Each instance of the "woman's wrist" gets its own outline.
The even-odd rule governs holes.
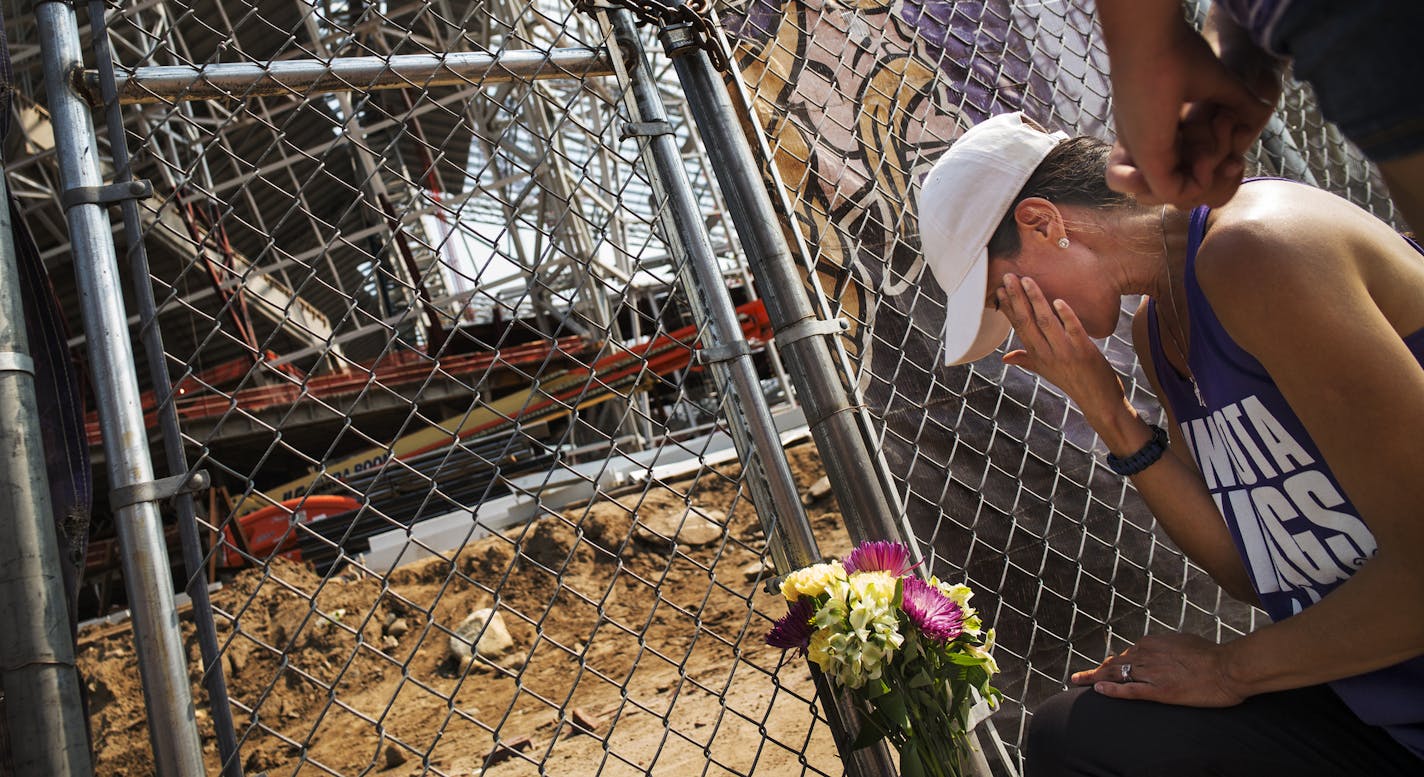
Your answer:
[[[1119,405],[1108,411],[1088,418],[1090,424],[1111,453],[1119,457],[1129,456],[1143,448],[1153,437],[1153,429],[1137,412],[1124,397]]]
[[[1219,681],[1225,690],[1243,698],[1249,697],[1265,691],[1251,674],[1250,668],[1251,634],[1240,638],[1220,644],[1217,653]]]

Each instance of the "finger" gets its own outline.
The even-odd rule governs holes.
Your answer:
[[[1230,111],[1217,110],[1211,121],[1211,143],[1219,153],[1200,157],[1201,165],[1196,172],[1203,184],[1204,189],[1201,202],[1211,207],[1219,207],[1231,199],[1238,187],[1245,168],[1243,151],[1236,148],[1239,139],[1237,130],[1244,126]],[[1214,160],[1215,164],[1208,169],[1206,164]]]
[[[1045,340],[1053,351],[1062,352],[1068,342],[1062,322],[1036,282],[1031,278],[1023,278],[1022,284],[1036,324],[1043,333]]]
[[[1024,324],[1021,311],[1015,308],[1012,294],[1008,286],[1008,281],[1004,280],[1002,285],[995,291],[995,308],[1008,319],[1016,334]],[[1019,334],[1021,340],[1023,335]],[[1005,279],[1009,278],[1006,274]]]
[[[1230,155],[1231,134],[1234,121],[1229,114],[1214,109],[1214,106],[1194,106],[1182,123],[1182,155],[1185,171],[1191,181],[1190,189],[1201,192],[1202,197],[1214,187],[1216,173],[1221,164]]]
[[[1134,150],[1124,146],[1120,138],[1108,153],[1108,186],[1115,183],[1126,187],[1119,190],[1136,196],[1149,195],[1159,199],[1176,198],[1185,183],[1179,173],[1179,161],[1180,149],[1174,138],[1163,138],[1162,144],[1139,144]]]
[[[1162,202],[1162,196],[1156,192],[1146,174],[1122,144],[1112,146],[1112,152],[1108,156],[1108,166],[1105,177],[1110,190],[1131,195],[1144,205],[1155,205]]]
[[[1237,153],[1234,147],[1236,140],[1236,129],[1244,125],[1233,112],[1225,110],[1218,110],[1212,118],[1212,134],[1214,142],[1228,158]]]
[[[1098,682],[1093,685],[1093,690],[1100,694],[1111,698],[1135,700],[1156,700],[1162,696],[1160,689],[1150,683],[1142,682],[1123,683],[1105,682]]]
[[[1036,374],[1038,373],[1037,361],[1024,349],[1017,349],[1006,354],[1002,358],[1003,362],[1008,365],[1020,367]]]
[[[1195,199],[1207,205],[1222,205],[1235,189],[1235,182],[1223,181],[1223,173],[1230,175],[1226,162],[1239,156],[1233,147],[1235,129],[1240,123],[1232,113],[1215,104],[1195,104],[1182,120],[1182,159],[1190,165],[1188,173],[1192,179],[1192,188],[1199,192]]]
[[[1020,339],[1031,354],[1045,350],[1047,346],[1042,333],[1033,317],[1031,305],[1018,278],[1011,274],[1005,274],[1003,281],[1003,286],[1000,290],[1001,295],[1000,308],[1009,319]]]
[[[1203,203],[1211,207],[1219,207],[1229,201],[1233,197],[1241,182],[1245,167],[1244,160],[1239,156],[1232,156],[1222,161],[1214,175],[1214,182]]]
[[[1099,681],[1115,679],[1118,675],[1119,669],[1117,668],[1121,662],[1118,655],[1107,656],[1096,668],[1080,671],[1072,674],[1070,678],[1073,683],[1079,685],[1089,685]]]
[[[1239,156],[1244,155],[1255,142],[1260,134],[1259,130],[1245,123],[1237,122],[1233,128],[1231,146],[1234,155]]]
[[[1078,348],[1086,346],[1096,349],[1076,313],[1066,301],[1061,299],[1056,299],[1053,303],[1054,309],[1062,323],[1070,344]]]

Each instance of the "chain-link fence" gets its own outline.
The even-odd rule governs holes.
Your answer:
[[[142,425],[162,474],[181,476],[166,532],[175,587],[191,596],[181,648],[196,699],[207,773],[656,774],[841,774],[833,710],[820,705],[803,661],[766,648],[760,637],[782,609],[761,587],[796,555],[767,517],[785,473],[827,556],[846,549],[844,522],[810,435],[743,249],[690,117],[696,113],[664,56],[650,58],[667,119],[629,114],[636,57],[608,36],[608,13],[557,2],[407,3],[185,0],[115,6],[76,31],[90,53],[81,84],[121,136],[98,141],[103,174],[152,184],[127,200],[118,251],[141,275],[124,308],[139,352]],[[1030,711],[1078,669],[1157,625],[1218,637],[1250,631],[1259,614],[1231,602],[1163,537],[1129,487],[1096,462],[1102,446],[1064,398],[1031,375],[991,359],[959,369],[935,367],[942,302],[922,284],[912,193],[921,175],[964,126],[1018,108],[1051,128],[1105,136],[1109,114],[1106,60],[1087,2],[747,2],[720,7],[740,81],[767,142],[807,275],[851,325],[851,395],[868,408],[875,442],[932,572],[973,585],[986,620],[996,627],[1006,704],[993,720],[1014,757]],[[112,611],[137,606],[121,546],[124,509],[101,454],[102,419],[91,413],[98,495],[79,611],[101,619],[80,636],[99,773],[148,773],[144,700],[130,627]],[[84,292],[71,271],[52,107],[40,100],[40,33],[28,9],[8,8],[18,84],[6,171],[76,332]],[[1382,186],[1294,89],[1255,156],[1261,172],[1307,178],[1391,217]],[[650,147],[676,152],[717,282],[698,275]],[[729,396],[769,412],[789,464],[748,454],[754,412],[722,404]],[[1138,408],[1158,412],[1123,330],[1106,344]],[[731,384],[723,360],[741,358],[757,390]],[[160,754],[173,731],[149,732]]]
[[[153,297],[151,322],[132,317],[135,340],[156,329],[173,392],[158,378],[142,381],[146,433],[161,452],[164,412],[175,414],[185,462],[212,478],[191,500],[203,543],[195,580],[179,563],[181,537],[169,537],[179,587],[212,595],[213,645],[202,645],[202,612],[183,628],[210,772],[356,774],[388,769],[619,774],[687,768],[718,773],[836,773],[841,768],[825,724],[814,717],[810,676],[760,641],[777,609],[758,583],[772,576],[767,533],[748,497],[764,464],[747,467],[713,385],[718,363],[693,356],[718,324],[705,298],[724,296],[735,336],[755,364],[752,404],[772,401],[776,452],[807,437],[779,365],[764,350],[771,333],[686,122],[671,126],[720,288],[687,297],[688,253],[665,227],[667,198],[638,160],[649,133],[629,124],[600,25],[564,5],[211,3],[110,8],[107,30],[119,68],[110,85],[101,66],[83,82],[95,95],[116,94],[130,163],[106,154],[106,170],[153,184],[134,209]],[[127,624],[87,630],[81,642],[101,773],[142,773],[150,757],[143,737],[112,734],[141,727],[143,706]],[[82,611],[106,614],[134,595],[120,586],[109,482],[101,481]],[[831,511],[815,452],[801,445],[789,461],[812,510]],[[37,179],[32,221],[39,215],[63,186]],[[82,291],[57,272],[58,296],[73,303]],[[15,176],[48,174],[42,158],[29,157]],[[675,86],[662,95],[674,117],[686,114]],[[57,256],[64,232],[56,228],[44,243]],[[158,752],[175,732],[151,731]],[[830,549],[840,528],[824,520]]]

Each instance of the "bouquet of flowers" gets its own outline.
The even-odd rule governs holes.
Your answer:
[[[770,646],[798,650],[850,693],[866,722],[853,743],[859,749],[886,737],[899,750],[901,775],[962,775],[967,762],[969,714],[976,701],[974,691],[983,699],[996,703],[1000,693],[988,683],[998,668],[990,654],[994,637],[992,628],[986,631],[968,602],[972,594],[968,586],[945,584],[932,577],[927,582],[914,575],[906,545],[890,542],[866,542],[855,548],[842,562],[832,561],[797,570],[785,577],[780,590],[790,603],[788,612],[765,637]]]

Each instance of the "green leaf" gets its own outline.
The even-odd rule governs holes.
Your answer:
[[[918,747],[912,742],[900,750],[900,777],[927,777],[928,773],[924,764]]]
[[[888,693],[875,700],[876,710],[883,714],[888,721],[901,730],[910,733],[911,729],[907,706],[903,695],[898,692]]]
[[[852,742],[851,746],[852,750],[859,750],[873,745],[881,740],[884,736],[880,729],[875,724],[867,722],[860,730]]]
[[[920,668],[910,679],[908,683],[908,687],[914,689],[935,685],[935,680],[924,668]]]

